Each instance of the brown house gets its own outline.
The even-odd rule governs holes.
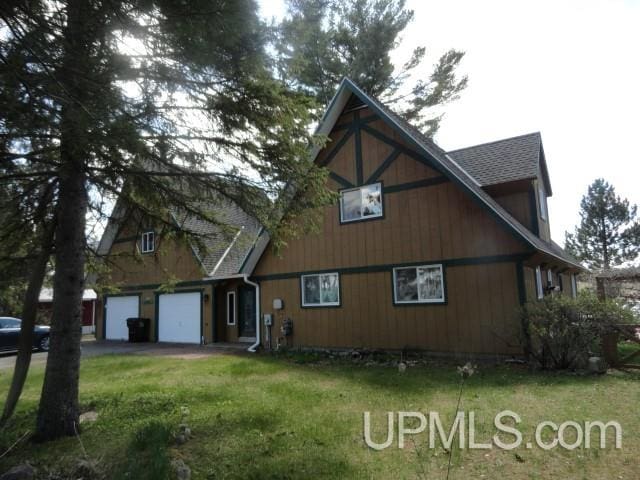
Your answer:
[[[174,245],[157,246],[156,232],[128,232],[126,225],[110,224],[101,246],[103,254],[116,255],[119,249],[138,245],[143,262],[123,264],[114,279],[122,285],[120,296],[107,296],[97,333],[105,338],[124,338],[122,326],[127,315],[153,318],[152,337],[159,341],[215,342],[248,341],[253,347],[370,348],[398,349],[414,348],[443,353],[505,355],[520,354],[518,306],[554,291],[576,295],[575,274],[583,268],[551,240],[546,199],[552,192],[540,135],[536,133],[449,152],[443,150],[345,78],[317,130],[330,139],[326,146],[313,152],[314,160],[329,169],[331,186],[341,194],[338,204],[325,208],[322,231],[293,240],[278,257],[270,250],[268,234],[252,219],[231,204],[221,207],[232,212],[230,224],[238,226],[236,238],[222,242],[204,258],[196,251]],[[170,274],[182,280],[171,294],[156,291]],[[220,236],[211,230],[212,242]]]

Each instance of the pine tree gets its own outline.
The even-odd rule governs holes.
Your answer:
[[[225,224],[216,215],[216,202],[222,197],[233,200],[265,225],[276,245],[296,229],[313,222],[313,216],[304,215],[301,223],[294,220],[303,212],[334,199],[325,188],[326,172],[311,163],[306,152],[313,139],[308,135],[310,101],[273,78],[265,48],[267,28],[259,18],[254,0],[190,0],[184,3],[165,0],[128,0],[115,2],[103,0],[23,0],[0,4],[0,120],[1,188],[20,180],[20,204],[37,204],[42,184],[51,190],[43,230],[53,232],[54,298],[50,347],[36,426],[36,440],[50,440],[77,431],[81,301],[90,249],[88,221],[105,221],[116,199],[181,240],[198,242],[202,240],[170,220],[176,208],[202,220]],[[27,229],[26,225],[0,225],[2,239]],[[286,216],[280,220],[286,203]]]
[[[322,109],[327,106],[343,77],[348,77],[367,93],[378,98],[429,136],[437,132],[443,115],[438,108],[456,99],[467,84],[467,77],[457,78],[456,70],[464,55],[461,51],[449,50],[440,57],[426,81],[411,74],[424,62],[426,48],[415,47],[409,60],[398,69],[393,63],[393,52],[400,44],[400,35],[414,18],[414,11],[405,8],[405,0],[287,0],[288,14],[278,27],[275,44],[278,71],[281,77],[293,87],[314,97]]]
[[[637,218],[637,205],[631,205],[627,199],[622,199],[616,195],[614,187],[601,178],[596,180],[589,186],[587,195],[583,196],[581,203],[581,222],[573,234],[566,232],[565,248],[579,259],[587,264],[589,268],[600,269],[607,269],[635,259],[640,251],[640,223]]]

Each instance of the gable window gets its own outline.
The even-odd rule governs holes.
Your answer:
[[[236,309],[235,292],[230,290],[227,294],[227,325],[236,325]]]
[[[155,235],[153,231],[151,231],[142,233],[141,244],[141,253],[152,253],[155,249]]]
[[[398,267],[393,269],[394,303],[399,304],[424,303],[445,303],[445,297],[443,269],[441,264],[435,265],[427,265],[412,267]]]
[[[340,222],[344,223],[374,218],[383,217],[382,188],[381,182],[359,187],[340,191]]]
[[[571,295],[574,299],[575,298],[577,297],[577,275],[575,274],[571,274]]]
[[[544,296],[544,294],[542,282],[542,276],[541,269],[538,265],[535,270],[535,277],[537,298],[541,300]]]
[[[307,307],[340,306],[339,277],[339,273],[327,273],[325,274],[319,274],[301,275],[301,282],[302,306]]]
[[[542,186],[539,186],[538,191],[539,200],[540,216],[543,220],[547,221],[547,202],[546,195]]]

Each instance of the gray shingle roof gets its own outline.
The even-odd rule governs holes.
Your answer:
[[[511,181],[536,178],[540,162],[541,144],[541,137],[539,132],[528,134],[492,142],[468,147],[447,152],[457,163],[477,180],[483,187]]]
[[[193,216],[175,215],[177,221],[186,230],[199,236],[202,240],[202,245],[193,245],[194,252],[200,261],[208,276],[215,278],[220,278],[239,273],[245,259],[257,238],[262,228],[259,222],[234,202],[225,198],[215,202],[215,217],[219,225]]]

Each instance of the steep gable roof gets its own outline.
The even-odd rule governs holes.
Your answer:
[[[261,224],[253,217],[247,213],[236,203],[228,199],[220,198],[216,203],[216,215],[219,225],[209,222],[191,215],[180,214],[177,210],[172,213],[174,221],[186,231],[196,235],[202,239],[202,245],[191,245],[192,250],[208,278],[223,278],[240,273],[248,255],[252,252],[255,244],[262,230]],[[117,238],[122,223],[126,216],[126,207],[118,200],[106,227],[97,250],[98,256],[107,256],[114,242]],[[89,283],[96,282],[95,274],[87,278]]]
[[[534,249],[579,269],[584,268],[561,249],[554,248],[551,243],[546,242],[535,235],[518,221],[482,189],[481,183],[462,167],[455,159],[417,129],[396,114],[382,103],[365,93],[349,79],[345,78],[342,82],[316,130],[317,134],[328,135],[331,131],[352,94],[356,96],[382,119],[399,132],[408,144],[424,155],[433,162],[434,167],[463,189],[518,238]],[[320,151],[320,146],[311,151],[314,161]]]
[[[454,150],[447,152],[457,163],[474,177],[483,187],[513,181],[536,178],[540,169],[542,170],[546,191],[550,196],[551,188],[546,169],[546,163],[543,154],[541,136],[539,132],[527,134],[491,142]],[[545,165],[541,166],[541,162],[545,162]]]

